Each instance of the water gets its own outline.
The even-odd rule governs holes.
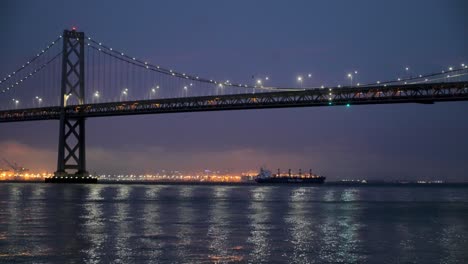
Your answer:
[[[468,188],[443,187],[425,188],[419,187],[267,186],[125,185],[58,185],[9,183],[0,185],[0,263],[468,263]]]

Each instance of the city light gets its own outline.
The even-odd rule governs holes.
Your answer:
[[[40,106],[43,100],[41,97],[37,96],[35,96],[35,100],[33,100],[38,102],[36,103]]]
[[[302,76],[298,76],[297,79],[297,80],[300,84],[301,89],[303,85],[303,80]]]
[[[350,86],[353,86],[353,75],[350,73],[349,72],[347,76],[350,80]]]

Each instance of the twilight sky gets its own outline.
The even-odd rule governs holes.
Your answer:
[[[137,3],[126,1],[6,1],[0,2],[1,64],[0,77],[14,70],[38,50],[66,29],[75,25],[82,31],[131,54],[168,67],[219,79],[249,82],[252,75],[269,75],[272,85],[294,86],[296,75],[313,74],[307,85],[327,85],[348,84],[346,72],[359,70],[359,82],[398,78],[408,65],[416,74],[437,71],[468,62],[468,18],[466,14],[468,4],[465,0],[323,1],[141,1]],[[312,169],[332,180],[346,178],[395,179],[442,179],[454,181],[468,181],[468,102],[427,105],[407,104],[403,105],[302,108],[136,116],[88,119],[87,125],[88,171],[102,173],[149,173],[160,169],[201,170],[207,168],[241,171],[265,165],[270,168]],[[55,170],[58,139],[58,120],[0,124],[0,156],[16,161],[32,169]]]

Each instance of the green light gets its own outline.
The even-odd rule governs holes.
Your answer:
[[[331,101],[330,103],[329,101],[328,105],[332,105]]]
[[[347,105],[346,103],[346,107],[350,107],[350,106],[349,102]]]

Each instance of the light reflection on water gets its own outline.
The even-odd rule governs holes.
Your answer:
[[[271,212],[267,209],[271,206],[266,202],[271,200],[271,194],[274,189],[272,188],[251,188],[251,197],[247,214],[250,226],[250,233],[246,241],[251,244],[252,249],[249,255],[249,258],[252,263],[266,263],[270,258],[270,250],[272,246],[270,241],[270,237],[268,237],[268,230],[273,228],[270,219]]]
[[[466,188],[354,187],[324,186],[233,186],[89,185],[1,184],[0,192],[0,263],[172,263],[459,263],[468,262],[468,193]]]

